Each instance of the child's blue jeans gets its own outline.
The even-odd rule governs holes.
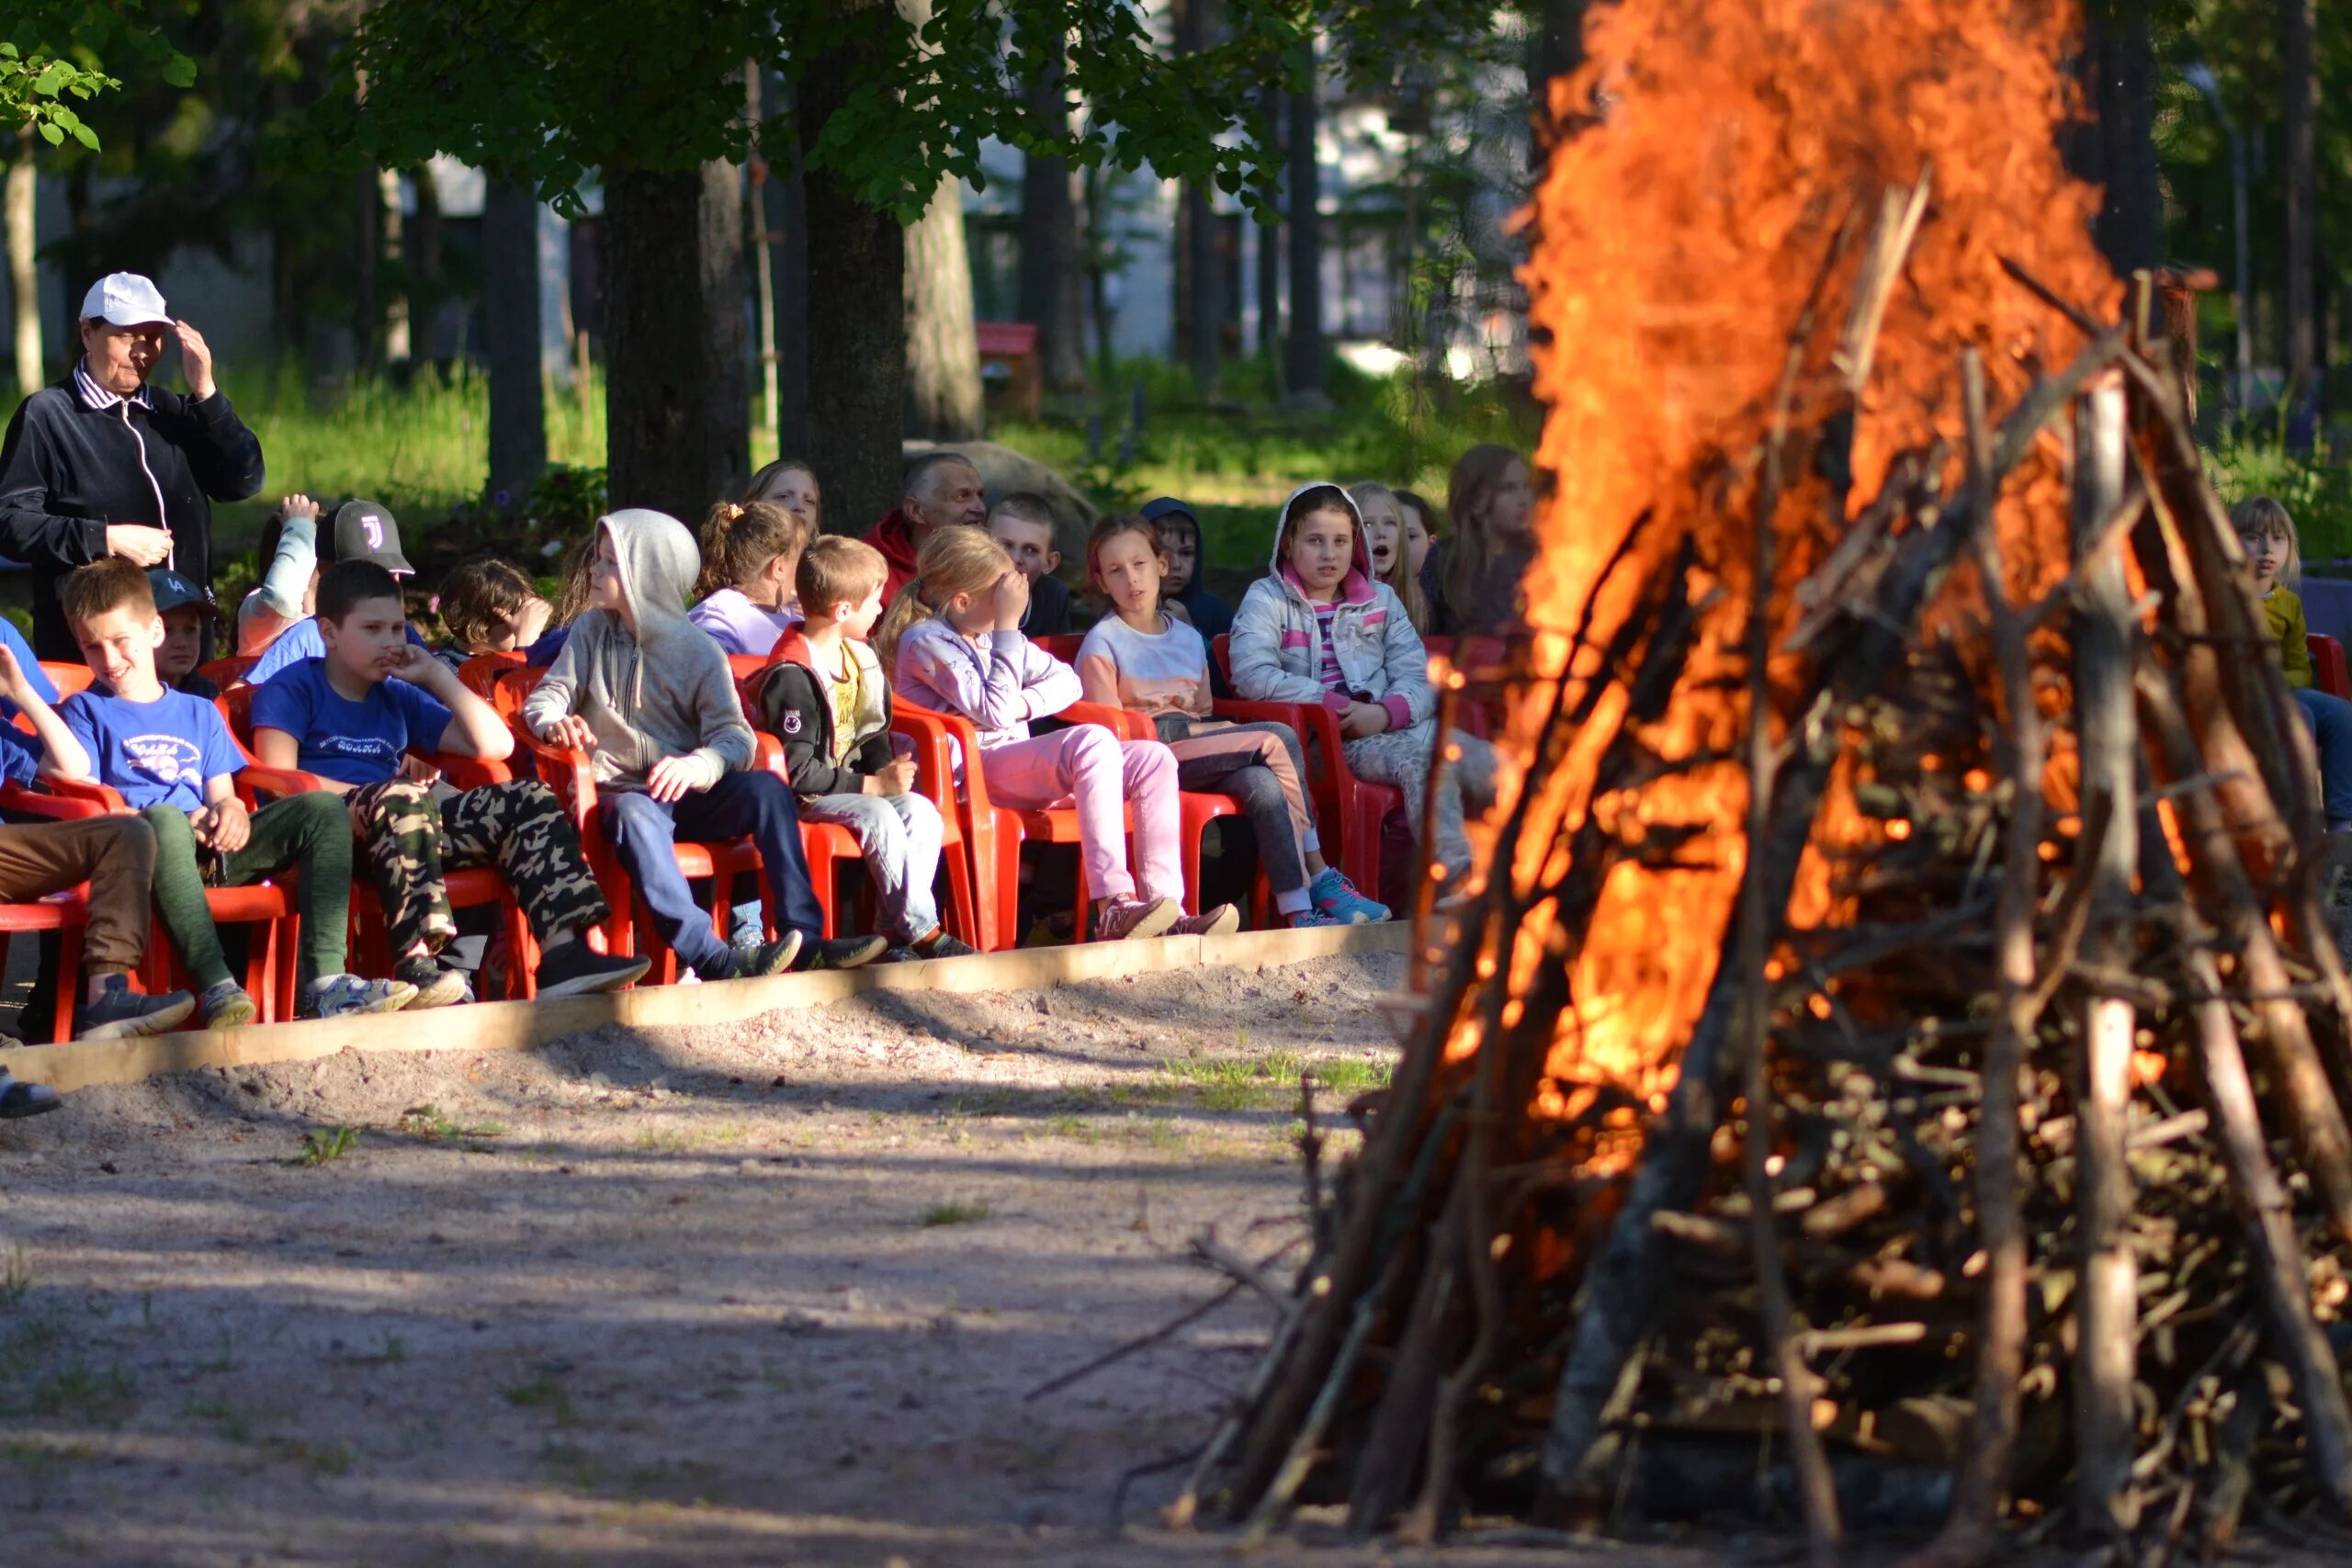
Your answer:
[[[784,779],[763,771],[729,773],[708,790],[690,793],[673,805],[664,805],[641,793],[607,793],[600,802],[603,824],[619,859],[654,918],[660,934],[681,960],[699,971],[717,971],[729,959],[729,944],[713,932],[709,912],[697,904],[672,851],[675,841],[721,841],[749,836],[758,850],[777,926],[798,931],[808,943],[822,939],[822,913],[812,889],[792,791]]]
[[[2352,703],[2312,688],[2298,688],[2292,692],[2312,732],[2320,764],[2324,815],[2331,829],[2352,825]]]

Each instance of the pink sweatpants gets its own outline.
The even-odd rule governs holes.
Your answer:
[[[1122,741],[1102,726],[1089,723],[984,750],[986,785],[993,802],[1019,810],[1076,805],[1079,818],[1081,859],[1090,897],[1132,897],[1137,888],[1126,867],[1124,805],[1133,804],[1142,897],[1182,898],[1178,765],[1169,748],[1157,741]]]

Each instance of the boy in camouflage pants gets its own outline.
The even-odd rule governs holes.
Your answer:
[[[513,737],[488,705],[466,689],[448,667],[409,641],[397,582],[380,564],[341,561],[321,578],[316,606],[326,655],[290,665],[256,692],[252,709],[255,750],[268,765],[303,769],[347,796],[351,821],[383,907],[399,979],[418,987],[412,1010],[470,999],[465,974],[437,961],[458,931],[446,888],[446,869],[494,864],[543,945],[536,991],[544,998],[617,988],[643,976],[647,960],[607,957],[588,948],[584,935],[609,909],[588,868],[575,828],[548,786],[534,778],[488,784],[436,800],[431,783],[413,775],[403,757],[411,747],[499,761],[512,753]]]

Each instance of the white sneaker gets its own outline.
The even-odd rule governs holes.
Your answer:
[[[416,997],[416,987],[404,982],[383,979],[367,980],[347,973],[314,981],[309,996],[310,1011],[314,1018],[326,1019],[356,1014],[383,1013],[400,1010]]]

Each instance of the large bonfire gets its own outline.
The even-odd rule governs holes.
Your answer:
[[[2311,764],[2224,513],[2204,479],[2151,279],[2118,279],[2091,243],[2096,196],[2062,167],[2074,11],[2054,0],[1623,0],[1591,14],[1586,66],[1551,90],[1562,136],[1538,197],[1532,289],[1551,491],[1529,595],[1532,635],[1512,648],[1502,748],[1517,770],[1495,818],[1483,901],[1426,955],[1421,1022],[1317,1223],[1314,1252],[1263,1365],[1178,1501],[1267,1530],[1298,1502],[1343,1505],[1353,1528],[1429,1537],[1465,1513],[1570,1519],[1723,1508],[1804,1518],[1820,1554],[1856,1517],[1934,1528],[1939,1561],[1981,1558],[2004,1516],[2144,1544],[2228,1538],[2250,1506],[2287,1517],[2352,1503],[2352,1426],[2334,1351],[2352,1228],[2352,1147],[2343,1119],[2352,998],[2301,848],[2316,840]]]

